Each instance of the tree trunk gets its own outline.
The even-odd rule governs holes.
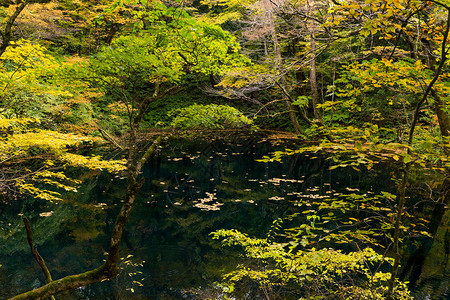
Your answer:
[[[286,104],[287,111],[288,110],[291,122],[297,135],[303,133],[303,131],[300,126],[295,110],[292,104],[290,99],[283,92],[283,96]],[[286,80],[284,76],[282,76],[281,81],[281,85],[283,88],[283,90],[287,92],[286,87],[287,85]]]
[[[309,80],[310,80],[312,107],[315,119],[317,120],[321,120],[321,118],[317,110],[318,96],[317,82],[316,67],[316,51],[315,30],[313,26],[311,27],[310,48],[311,46],[310,70],[310,76]]]
[[[294,128],[295,133],[298,135],[303,133],[303,131],[301,128],[299,123],[294,109],[291,103],[287,98],[286,100],[286,107],[289,112],[289,117],[290,115],[291,122]]]
[[[286,104],[286,108],[289,114],[291,122],[294,128],[295,134],[300,134],[303,132],[301,128],[295,111],[290,99],[286,93],[288,93],[286,77],[284,73],[282,58],[280,47],[276,30],[275,25],[273,13],[273,3],[269,0],[265,0],[264,3],[266,10],[267,23],[269,24],[271,31],[272,39],[274,50],[274,56],[276,75],[279,79],[275,78],[277,85],[281,87],[283,99]]]
[[[440,96],[433,90],[432,91],[432,95],[435,101],[434,105],[439,124],[442,137],[447,138],[450,136],[450,119],[448,114],[444,109],[445,105]]]
[[[0,57],[1,57],[9,45],[12,37],[12,25],[13,27],[15,21],[20,14],[24,9],[28,3],[28,1],[25,1],[21,3],[21,4],[17,6],[15,11],[9,18],[5,26],[4,30],[0,33],[1,35],[2,41],[0,45]]]
[[[430,84],[426,92],[430,93],[434,99],[434,107],[435,111],[438,121],[441,134],[444,140],[450,136],[450,118],[448,112],[445,111],[445,104],[440,96],[432,87],[442,72],[443,67],[446,63],[448,51],[446,47],[448,40],[449,33],[450,29],[450,7],[445,7],[447,10],[447,16],[446,25],[442,41],[440,62],[437,68],[435,68],[436,60],[433,54],[433,50],[429,41],[425,39],[422,39],[422,44],[428,68],[435,72],[434,77]],[[445,153],[449,155],[450,149],[444,147]]]
[[[401,230],[400,225],[402,224],[403,212],[405,207],[406,199],[405,195],[409,174],[411,164],[404,164],[402,172],[402,180],[397,192],[397,198],[398,202],[397,211],[395,215],[394,231],[393,242],[393,252],[394,264],[391,271],[391,277],[388,282],[388,288],[386,296],[386,300],[393,300],[394,290],[397,276],[400,265],[401,256],[400,251]]]

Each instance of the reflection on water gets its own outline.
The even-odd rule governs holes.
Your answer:
[[[230,270],[239,263],[239,257],[229,249],[220,248],[216,241],[211,240],[209,233],[218,228],[235,228],[251,235],[262,236],[270,227],[274,219],[296,212],[300,209],[296,204],[301,198],[317,198],[354,192],[366,194],[395,190],[387,166],[380,166],[369,173],[346,169],[328,170],[328,161],[320,157],[302,156],[291,156],[281,163],[265,163],[255,161],[276,149],[268,142],[261,143],[251,139],[239,143],[229,144],[218,141],[203,143],[172,142],[164,147],[159,158],[153,158],[144,169],[143,175],[146,180],[124,234],[120,276],[116,279],[79,289],[69,295],[60,296],[65,299],[192,299],[193,291],[201,287],[204,298],[213,297],[213,282],[220,280],[220,274]],[[44,279],[29,250],[20,218],[21,213],[29,216],[35,235],[35,242],[41,254],[45,258],[54,278],[88,270],[100,265],[108,245],[108,238],[125,191],[125,180],[117,176],[98,174],[79,189],[79,194],[61,203],[53,204],[31,199],[2,205],[0,221],[2,244],[0,251],[0,299],[43,285]],[[433,262],[428,259],[424,264],[432,267]]]

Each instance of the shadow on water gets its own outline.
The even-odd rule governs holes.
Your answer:
[[[193,291],[202,287],[206,295],[213,282],[220,280],[222,274],[233,269],[240,262],[240,257],[230,249],[221,248],[208,234],[219,228],[237,229],[254,236],[263,236],[277,218],[298,212],[299,207],[295,205],[299,198],[314,195],[336,195],[356,190],[362,193],[376,193],[382,190],[393,192],[396,188],[388,175],[392,171],[389,166],[380,164],[370,172],[359,172],[349,168],[328,170],[328,161],[321,157],[293,155],[280,162],[257,162],[262,157],[278,149],[270,143],[254,139],[247,139],[231,143],[220,141],[200,142],[172,141],[162,149],[158,156],[152,158],[142,172],[146,180],[124,234],[120,276],[113,280],[82,288],[61,297],[68,299],[194,299]],[[88,270],[101,264],[108,246],[108,238],[125,192],[126,179],[106,174],[85,174],[93,177],[79,188],[79,193],[60,203],[53,204],[31,199],[2,205],[0,221],[2,244],[0,251],[0,299],[43,285],[44,278],[29,252],[20,218],[21,213],[29,216],[35,233],[35,242],[55,278]],[[441,223],[436,226],[436,233],[441,239],[425,240],[423,246],[414,248],[402,275],[406,278],[412,278],[419,294],[425,297],[433,291],[440,290],[436,295],[448,295],[448,265],[442,269],[442,257],[435,259],[435,255],[448,255],[448,209]]]

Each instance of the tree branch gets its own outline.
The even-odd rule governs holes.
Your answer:
[[[50,272],[47,267],[44,260],[41,256],[37,250],[33,245],[33,234],[30,223],[27,217],[23,217],[23,222],[24,222],[27,234],[27,238],[30,249],[35,259],[41,268],[46,278],[46,282],[49,283],[53,281]],[[50,298],[51,300],[55,300],[55,296],[51,296]]]

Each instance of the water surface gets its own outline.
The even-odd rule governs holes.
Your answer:
[[[195,290],[201,289],[204,297],[215,297],[213,283],[220,280],[222,274],[233,269],[239,262],[238,254],[221,246],[209,236],[212,231],[222,228],[234,228],[260,238],[269,230],[273,220],[302,210],[296,204],[301,198],[337,195],[356,191],[363,194],[375,194],[382,190],[392,192],[396,189],[389,175],[393,172],[388,165],[379,165],[370,172],[359,172],[350,168],[330,170],[326,158],[309,155],[287,157],[283,162],[257,162],[261,157],[286,146],[274,146],[270,142],[249,138],[230,143],[219,140],[204,142],[173,141],[163,147],[159,157],[153,157],[145,167],[143,174],[146,180],[125,230],[121,253],[122,259],[120,276],[113,280],[89,286],[60,297],[66,299],[195,299]],[[79,194],[70,196],[68,200],[56,204],[30,199],[2,205],[1,223],[3,243],[0,249],[0,299],[43,285],[44,277],[29,251],[20,217],[23,213],[30,218],[35,236],[35,242],[41,254],[45,259],[54,279],[95,268],[101,264],[108,246],[108,239],[125,191],[125,179],[108,174],[98,174],[86,173],[81,176],[88,178],[79,190]],[[441,275],[448,283],[448,274]],[[437,288],[442,288],[442,277]]]

